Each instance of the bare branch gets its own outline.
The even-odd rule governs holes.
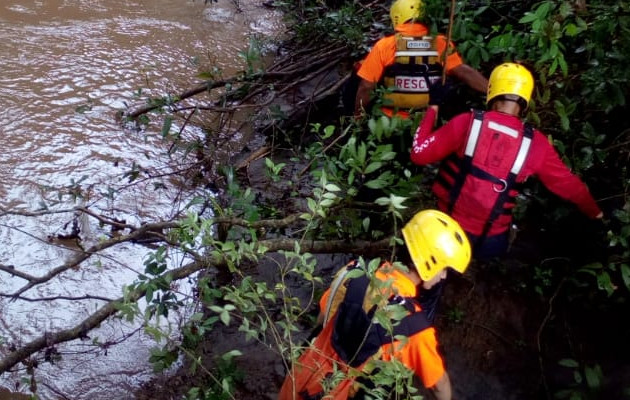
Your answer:
[[[51,333],[47,333],[17,349],[8,354],[0,360],[0,374],[7,371],[20,362],[37,352],[54,345],[87,336],[86,334],[118,311],[118,305],[126,300],[127,301],[135,302],[145,294],[145,290],[138,289],[130,292],[127,298],[120,298],[105,305],[78,324],[71,328]],[[192,263],[192,264],[167,272],[172,276],[174,280],[182,279],[203,268],[205,266],[200,263]]]
[[[167,228],[171,228],[178,225],[173,222],[161,222],[163,223],[148,224],[138,228],[127,235],[123,235],[103,241],[83,251],[77,249],[67,248],[69,250],[76,252],[76,254],[63,264],[51,270],[45,275],[38,277],[32,276],[18,271],[14,268],[6,267],[0,269],[14,276],[20,277],[27,280],[28,284],[19,289],[11,295],[1,294],[4,296],[9,296],[16,297],[35,286],[46,282],[50,280],[61,273],[77,266],[95,254],[103,250],[124,242],[129,242],[139,238],[146,237],[147,234],[155,234]]]
[[[74,208],[57,210],[51,210],[47,209],[34,212],[26,211],[22,211],[8,210],[4,208],[0,207],[0,216],[10,215],[19,216],[35,217],[40,216],[55,214],[67,213],[71,213],[76,212],[78,208]]]
[[[285,91],[296,86],[322,71],[330,69],[337,65],[339,61],[349,50],[346,44],[330,44],[323,47],[313,47],[308,52],[305,48],[302,54],[292,54],[290,58],[280,60],[270,67],[267,72],[256,73],[249,75],[241,75],[222,80],[209,80],[183,92],[176,96],[176,103],[204,92],[229,85],[248,82],[261,82],[274,81],[278,83],[284,81],[288,82]],[[164,106],[161,102],[154,102],[124,114],[131,119],[135,119],[144,114]],[[242,105],[228,108],[206,107],[213,111],[224,112],[230,112]],[[308,57],[308,62],[296,62],[295,58],[300,56]],[[259,109],[265,105],[253,105]],[[295,77],[301,78],[296,81]]]
[[[113,301],[113,299],[99,296],[89,295],[80,296],[76,297],[66,296],[58,296],[35,298],[36,299],[19,296],[13,296],[2,294],[0,292],[0,297],[11,297],[15,300],[21,300],[29,302],[41,302],[48,301],[65,300],[70,301],[93,300],[98,300],[108,302]]]
[[[85,337],[87,333],[98,326],[104,321],[118,312],[118,306],[125,301],[130,302],[135,302],[146,294],[144,289],[138,288],[129,292],[126,298],[120,298],[105,305],[78,324],[68,329],[47,333],[20,347],[0,359],[0,374],[6,372],[19,363],[36,353],[48,347]],[[313,253],[350,252],[364,254],[389,247],[390,237],[377,242],[357,241],[308,241],[300,243],[302,251]],[[184,279],[205,268],[212,266],[221,266],[225,264],[225,259],[216,257],[209,257],[203,262],[194,262],[182,267],[170,270],[157,279],[170,275],[172,281]],[[277,251],[281,250],[290,251],[295,248],[296,241],[284,239],[259,241],[257,245],[258,249],[264,247],[269,251]]]

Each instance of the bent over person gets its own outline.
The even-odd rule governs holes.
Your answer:
[[[502,255],[507,251],[509,230],[512,220],[512,211],[521,185],[530,175],[538,178],[546,188],[558,196],[573,203],[589,218],[602,218],[602,212],[591,195],[588,188],[563,162],[544,134],[520,119],[527,107],[535,85],[532,75],[524,66],[514,63],[504,63],[493,70],[490,76],[487,97],[488,112],[475,110],[456,116],[437,130],[433,130],[438,110],[438,104],[430,106],[415,135],[411,152],[411,159],[415,164],[424,165],[442,161],[433,190],[437,197],[439,208],[453,217],[467,233],[473,245],[474,258],[482,259]],[[430,89],[438,97],[441,88],[439,84]]]
[[[375,361],[391,362],[396,360],[412,371],[439,400],[452,399],[450,380],[439,352],[435,328],[430,325],[417,299],[419,292],[430,288],[446,277],[448,267],[461,273],[465,271],[471,258],[470,245],[463,230],[451,217],[437,210],[425,210],[416,214],[402,230],[407,252],[402,258],[408,258],[407,269],[403,270],[385,261],[377,270],[372,281],[355,262],[341,269],[320,301],[320,319],[324,328],[292,367],[281,388],[278,400],[343,399],[362,400],[374,390],[388,393],[392,388],[376,387],[371,378],[375,372]],[[377,313],[390,309],[395,305],[402,305],[404,313],[402,319],[394,320],[389,328],[381,325],[382,319],[376,317]]]
[[[357,73],[360,79],[355,101],[355,117],[360,116],[363,110],[367,109],[372,93],[379,83],[390,90],[385,96],[385,105],[382,112],[391,117],[397,109],[396,115],[407,119],[409,109],[424,109],[428,103],[429,82],[435,82],[442,79],[442,69],[446,68],[446,74],[455,78],[477,91],[485,93],[488,81],[481,73],[463,62],[462,58],[455,50],[454,45],[450,43],[447,50],[447,38],[442,35],[430,36],[429,28],[420,22],[424,16],[424,3],[420,0],[395,0],[390,7],[390,15],[395,34],[383,38],[377,41],[362,63]]]

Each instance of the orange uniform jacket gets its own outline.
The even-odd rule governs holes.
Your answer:
[[[369,53],[363,61],[357,73],[360,78],[372,83],[378,83],[383,76],[385,68],[395,62],[396,42],[395,34],[383,38],[377,41]],[[396,32],[415,37],[429,35],[429,30],[425,25],[418,23],[408,23],[396,26]],[[445,66],[447,75],[454,68],[464,63],[461,56],[456,52],[451,42],[451,53],[447,55]],[[441,61],[442,55],[446,48],[446,37],[443,35],[437,35],[435,44]],[[409,116],[406,112],[402,111],[398,113],[403,117]],[[391,116],[392,111],[385,109],[385,113]]]
[[[410,336],[404,346],[401,347],[398,341],[381,346],[381,358],[386,361],[393,359],[397,359],[414,372],[422,381],[425,387],[431,388],[441,379],[445,372],[444,362],[438,351],[438,343],[435,330],[432,326]],[[416,297],[417,293],[416,287],[411,280],[402,273],[387,263],[380,267],[376,274],[377,279],[384,281],[391,281],[391,293],[403,297]],[[328,323],[320,334],[315,340],[314,345],[306,351],[325,355],[321,357],[301,357],[298,361],[308,359],[315,363],[330,359],[336,356],[329,340],[333,323]],[[290,373],[285,380],[278,400],[294,400],[293,393],[293,381]],[[318,367],[300,364],[293,369],[293,374],[303,372],[309,373]],[[320,309],[324,311],[331,289],[327,289],[320,301]],[[347,392],[347,387],[336,388],[331,399],[343,398],[335,395],[339,391]],[[349,382],[345,381],[339,386],[347,386]],[[421,311],[420,307],[416,305],[416,310]],[[300,399],[299,395],[296,399]]]

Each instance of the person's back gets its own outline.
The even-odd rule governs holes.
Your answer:
[[[332,399],[340,399],[346,396],[355,399],[361,399],[364,393],[359,383],[370,386],[366,379],[355,379],[373,358],[388,360],[396,359],[410,361],[411,355],[422,351],[422,370],[423,380],[433,387],[445,372],[443,362],[437,351],[437,341],[434,328],[428,322],[416,300],[416,287],[407,277],[388,263],[384,263],[375,274],[376,280],[370,282],[370,278],[365,275],[342,282],[337,292],[332,294],[329,288],[320,301],[320,307],[324,313],[330,315],[330,321],[323,321],[323,330],[314,341],[313,346],[298,361],[294,369],[296,375],[304,374],[305,369],[310,372],[296,379],[285,381],[279,399],[306,399],[325,394]],[[381,325],[372,323],[376,309],[403,303],[409,313],[408,317],[399,322],[395,332],[388,332],[388,328]],[[328,391],[322,381],[334,370],[355,378],[344,379],[333,389]],[[403,347],[392,337],[402,335],[408,338]],[[339,272],[337,278],[349,268],[360,268],[352,265]],[[427,352],[426,348],[433,348],[435,352]],[[295,389],[297,396],[293,397]]]
[[[443,35],[431,36],[428,28],[420,22],[424,15],[424,5],[421,0],[395,0],[390,9],[390,17],[396,34],[379,39],[361,65],[357,73],[360,80],[355,98],[354,113],[358,118],[370,102],[371,95],[380,83],[389,90],[384,97],[384,106],[381,110],[388,116],[397,115],[404,118],[408,118],[408,111],[424,109],[428,103],[429,83],[441,80],[443,67],[447,74],[454,77],[477,91],[486,92],[487,80],[476,70],[465,64],[451,42],[447,51],[447,38]]]
[[[420,166],[444,160],[433,188],[438,199],[439,207],[454,217],[462,226],[476,246],[477,256],[489,257],[502,254],[507,248],[507,237],[512,218],[512,210],[521,185],[529,176],[535,176],[551,191],[562,198],[573,202],[590,218],[601,217],[601,212],[583,182],[566,167],[544,134],[521,121],[520,116],[527,106],[533,90],[533,77],[525,68],[517,64],[507,63],[495,68],[491,75],[487,101],[490,111],[485,112],[475,111],[459,115],[434,132],[432,128],[437,114],[437,106],[431,106],[416,133],[410,159]]]
[[[280,392],[279,400],[307,400],[313,398],[345,399],[351,397],[358,400],[370,388],[373,376],[361,372],[369,370],[370,360],[399,361],[421,379],[425,386],[432,389],[439,399],[451,399],[450,381],[439,352],[435,329],[428,322],[417,301],[419,286],[427,290],[446,277],[446,268],[450,267],[460,272],[465,270],[470,259],[470,246],[464,233],[456,222],[443,213],[432,210],[419,212],[402,230],[412,262],[408,271],[401,270],[388,263],[383,263],[375,273],[374,279],[370,280],[367,275],[352,273],[353,278],[345,280],[343,275],[351,270],[346,267],[341,270],[320,301],[321,317],[323,329],[314,342],[300,357],[285,380]],[[401,306],[405,313],[402,318],[380,313],[390,309],[394,306]],[[392,326],[383,326],[379,322],[391,318]],[[399,341],[401,335],[407,338],[403,342]]]

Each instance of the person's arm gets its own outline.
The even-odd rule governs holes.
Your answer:
[[[432,105],[428,109],[415,134],[411,151],[411,160],[413,163],[421,166],[433,163],[441,160],[450,154],[457,151],[464,143],[471,117],[471,113],[460,114],[438,129],[433,132],[433,128],[438,110],[438,106]]]
[[[542,154],[541,164],[535,173],[540,180],[551,192],[564,199],[574,203],[587,217],[594,219],[599,219],[603,217],[603,213],[592,196],[586,184],[564,164],[555,150],[544,137],[539,139],[542,146],[531,150],[538,151]]]
[[[452,389],[449,376],[447,372],[445,372],[435,385],[430,389],[434,395],[437,400],[452,400]]]
[[[435,328],[431,327],[413,335],[408,338],[408,342],[396,356],[400,361],[413,371],[424,387],[431,393],[440,400],[447,399],[451,399],[451,385],[449,377],[445,368],[444,361],[438,350],[438,343]]]
[[[370,101],[370,97],[372,92],[376,87],[376,83],[361,79],[357,91],[356,95],[355,104],[354,116],[358,118],[362,115],[363,111],[368,111],[367,108]]]
[[[449,75],[453,76],[460,81],[464,83],[473,89],[479,92],[483,93],[487,92],[488,85],[488,81],[480,72],[466,64],[462,64],[454,68],[449,71]]]
[[[394,36],[388,36],[377,41],[367,55],[363,60],[359,69],[356,74],[361,80],[356,94],[354,116],[359,118],[363,110],[369,111],[367,108],[369,104],[371,95],[383,75],[384,71],[386,65],[390,65],[394,61],[395,47],[395,40]]]

